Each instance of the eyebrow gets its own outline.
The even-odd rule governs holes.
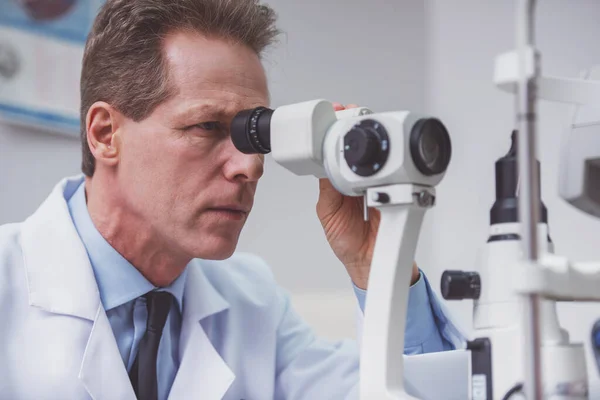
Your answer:
[[[195,104],[189,107],[182,109],[182,111],[178,112],[175,117],[177,120],[181,120],[190,119],[202,115],[209,115],[216,118],[232,117],[234,112],[232,107],[227,107],[226,105],[209,102],[204,102],[206,103]]]

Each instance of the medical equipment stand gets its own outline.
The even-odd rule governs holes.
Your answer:
[[[536,101],[535,97],[536,81],[539,74],[539,57],[533,57],[533,74],[528,76],[525,72],[526,68],[526,53],[529,46],[533,46],[534,38],[534,27],[533,20],[534,16],[535,0],[519,0],[517,8],[517,50],[519,54],[519,70],[518,93],[516,122],[519,130],[518,151],[519,180],[522,184],[519,198],[520,222],[523,231],[521,237],[525,259],[525,268],[530,268],[534,266],[538,258],[537,224],[539,220],[539,213],[540,195],[537,184],[536,153]],[[543,392],[541,365],[541,329],[540,316],[541,300],[538,293],[524,293],[523,298],[523,336],[525,340],[525,376],[524,389],[528,399],[542,400]],[[531,266],[526,265],[531,262]]]
[[[418,236],[426,210],[434,205],[436,189],[409,184],[402,184],[367,189],[365,200],[368,206],[378,208],[382,214],[377,236],[368,286],[363,333],[363,340],[361,350],[360,395],[361,400],[416,399],[405,392],[403,379],[404,375],[404,336],[405,332],[409,285]]]
[[[542,400],[547,393],[551,396],[569,396],[571,388],[566,387],[558,388],[545,386],[542,366],[541,329],[540,312],[542,299],[557,300],[600,301],[600,263],[587,263],[571,264],[566,258],[547,254],[541,256],[538,252],[538,231],[536,226],[539,219],[540,194],[537,186],[536,154],[537,122],[536,105],[537,99],[544,99],[579,104],[598,103],[600,99],[600,83],[541,77],[540,56],[534,45],[534,16],[535,0],[517,0],[517,51],[499,56],[496,61],[495,82],[500,88],[510,91],[516,91],[517,97],[516,121],[519,132],[518,158],[520,187],[520,217],[524,259],[519,268],[518,278],[514,282],[514,290],[522,296],[524,308],[522,329],[524,341],[525,360],[523,389],[528,400]],[[557,366],[553,377],[569,376],[571,364]],[[581,393],[571,393],[577,398],[587,398],[587,392],[581,397]]]

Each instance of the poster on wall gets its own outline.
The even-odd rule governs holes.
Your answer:
[[[79,82],[83,49],[89,30],[100,6],[104,0],[0,0],[0,121],[39,128],[61,134],[77,137],[80,129],[79,114]]]

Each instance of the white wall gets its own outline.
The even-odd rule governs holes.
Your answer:
[[[433,213],[434,227],[431,231],[433,260],[426,271],[437,290],[443,269],[474,269],[476,250],[487,240],[488,212],[494,198],[494,161],[508,150],[510,133],[514,125],[513,97],[494,88],[492,82],[493,60],[496,55],[514,48],[514,1],[447,0],[428,0],[427,11],[429,39],[428,76],[429,86],[427,103],[429,111],[440,116],[448,126],[452,136],[454,153],[450,169],[438,192],[439,203]],[[542,0],[538,2],[537,23],[538,48],[542,51],[542,66],[545,74],[577,78],[580,70],[600,63],[600,50],[597,39],[600,35],[600,2],[592,0],[568,1]],[[584,215],[560,200],[557,195],[558,163],[560,137],[568,119],[570,108],[561,104],[542,103],[539,108],[539,156],[542,166],[542,196],[548,208],[551,233],[557,252],[576,260],[600,259],[598,244],[600,233],[600,222]],[[573,340],[587,342],[592,322],[600,316],[600,307],[596,304],[560,304],[561,323],[571,332]],[[449,304],[465,327],[471,327],[471,303]],[[589,364],[595,387],[599,386],[596,366]]]
[[[0,224],[21,221],[34,211],[45,198],[53,187],[62,177],[79,173],[80,153],[79,142],[75,139],[50,134],[44,131],[29,129],[0,123]]]

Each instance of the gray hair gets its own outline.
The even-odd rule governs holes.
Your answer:
[[[259,0],[107,0],[99,11],[85,45],[81,77],[81,110],[82,172],[91,177],[95,169],[95,160],[88,145],[86,131],[86,116],[91,105],[97,101],[106,101],[133,121],[140,121],[150,115],[157,106],[173,95],[173,89],[169,83],[167,64],[162,52],[162,41],[167,33],[180,30],[191,30],[210,37],[222,38],[246,45],[261,57],[264,49],[273,43],[279,32],[275,25],[277,15],[269,6],[259,4]]]

